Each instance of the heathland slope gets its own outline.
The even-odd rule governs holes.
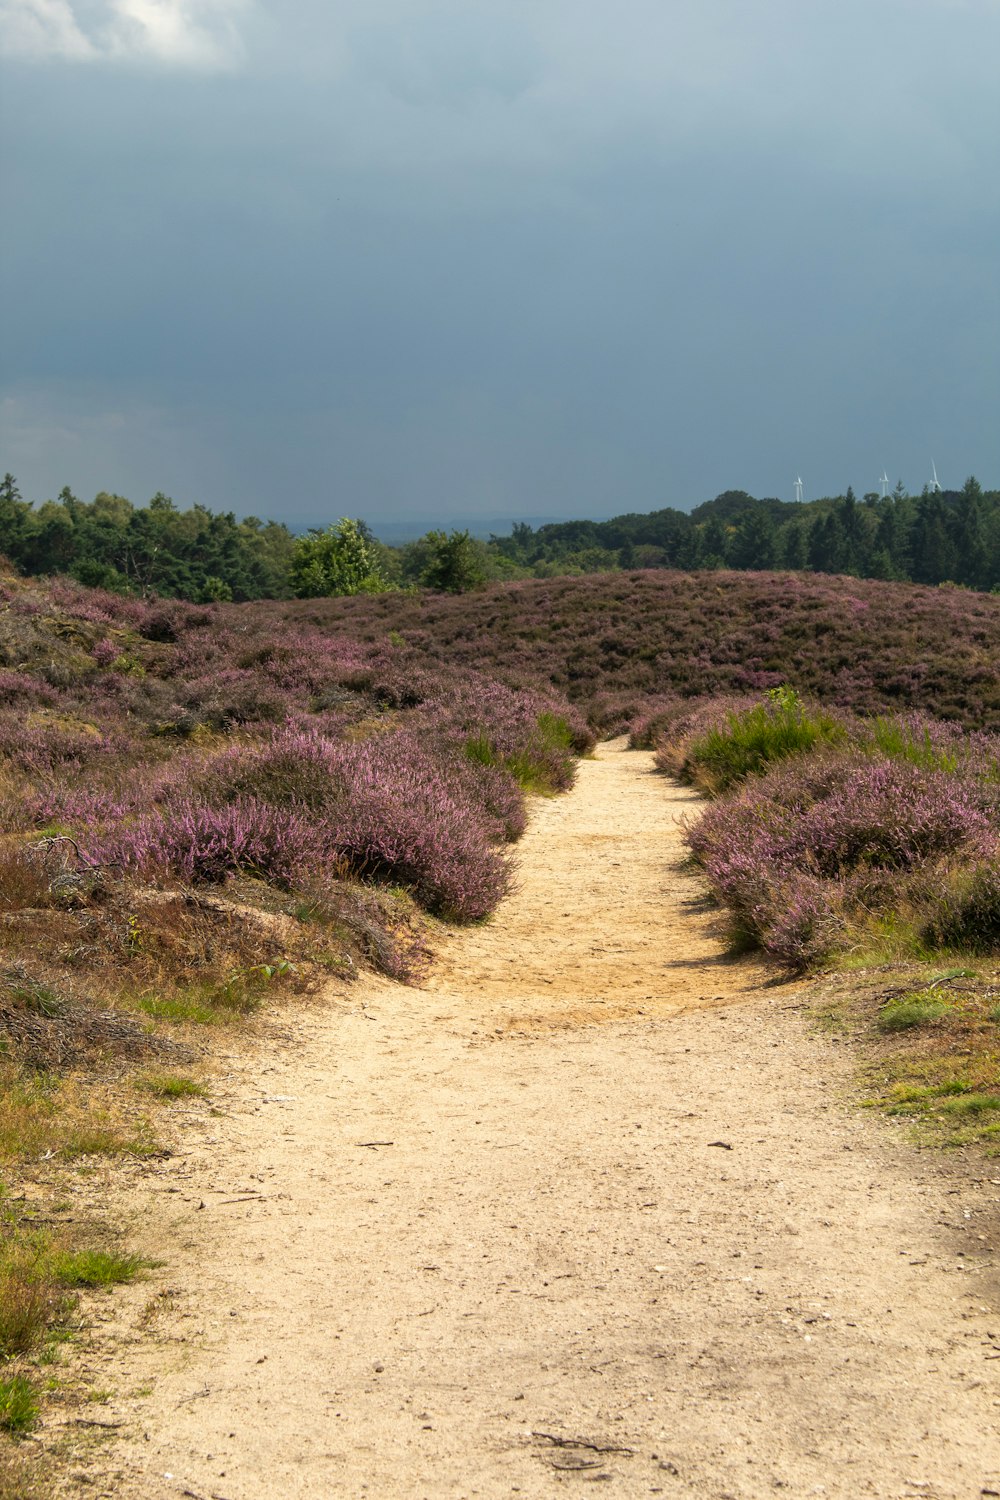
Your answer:
[[[1000,598],[953,588],[931,588],[807,574],[642,571],[509,584],[455,597],[403,594],[307,601],[267,607],[290,628],[310,625],[375,641],[392,631],[413,664],[470,664],[518,683],[542,681],[582,705],[597,723],[615,724],[647,711],[652,698],[766,689],[786,682],[800,692],[855,711],[918,708],[972,727],[1000,727]],[[241,614],[245,622],[265,617],[252,605]]]
[[[170,1262],[97,1334],[97,1379],[113,1391],[101,1414],[121,1441],[79,1466],[80,1490],[163,1500],[189,1494],[245,1500],[373,1494],[381,1497],[555,1495],[567,1480],[602,1480],[623,1495],[891,1497],[913,1485],[944,1500],[1000,1488],[993,1432],[996,1280],[982,1190],[897,1150],[873,1122],[843,1109],[847,1065],[831,1042],[802,1027],[794,988],[768,986],[763,969],[725,961],[685,882],[665,868],[681,851],[678,822],[695,800],[652,774],[651,756],[602,746],[569,796],[536,805],[503,923],[451,934],[425,990],[379,982],[332,995],[330,1008],[287,1017],[291,1046],[234,1062],[209,1110],[195,1107],[182,1124],[183,1149],[123,1200],[147,1248]]]

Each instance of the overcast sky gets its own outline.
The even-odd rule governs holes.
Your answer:
[[[935,463],[944,485],[1000,483],[1000,0],[493,0],[0,0],[3,57],[2,424],[0,468],[13,471],[26,498],[111,489],[143,503],[159,488],[188,503],[316,525],[346,513],[372,520],[599,516],[672,504],[685,509],[729,487],[791,499],[798,473],[809,496],[875,488],[881,471],[919,491]]]

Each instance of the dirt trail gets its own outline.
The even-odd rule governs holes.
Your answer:
[[[577,1491],[597,1480],[619,1496],[976,1496],[1000,1493],[1000,1335],[994,1255],[982,1238],[988,1186],[959,1185],[939,1158],[917,1157],[875,1122],[841,1104],[850,1059],[804,1024],[793,987],[768,987],[761,968],[725,963],[690,883],[668,868],[680,851],[677,823],[694,799],[651,774],[650,757],[605,745],[570,796],[538,805],[520,852],[521,886],[493,926],[448,935],[432,983],[421,991],[370,981],[289,1022],[289,1044],[267,1057],[236,1059],[215,1100],[225,1118],[189,1115],[184,1151],[138,1185],[137,1232],[169,1265],[135,1295],[117,1293],[94,1378],[120,1393],[99,1417],[127,1425],[81,1469],[78,1494],[275,1500],[291,1497],[537,1497]]]

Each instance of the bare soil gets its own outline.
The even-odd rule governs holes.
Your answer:
[[[520,850],[520,887],[489,926],[441,934],[434,976],[419,990],[368,979],[284,1018],[281,1042],[231,1059],[208,1108],[177,1105],[178,1153],[125,1186],[133,1242],[166,1262],[145,1284],[96,1302],[89,1378],[117,1394],[94,1411],[93,1443],[78,1453],[66,1493],[155,1499],[282,1500],[286,1497],[539,1497],[603,1486],[619,1496],[975,1497],[1000,1493],[1000,1301],[994,1213],[1000,1166],[956,1170],[952,1159],[920,1152],[850,1101],[855,1058],[812,1026],[803,994],[755,963],[727,961],[696,882],[679,872],[679,823],[696,799],[652,772],[650,755],[603,745],[569,796],[538,803]]]

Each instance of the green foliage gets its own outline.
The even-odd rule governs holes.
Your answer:
[[[686,770],[701,784],[718,793],[773,763],[815,748],[821,742],[838,743],[846,740],[846,731],[830,716],[818,711],[808,715],[794,690],[784,686],[768,692],[768,702],[742,712],[728,715],[726,729],[712,729],[691,744],[686,759]]]
[[[948,581],[984,591],[997,585],[1000,562],[1000,491],[986,491],[971,477],[961,490],[910,497],[901,484],[885,498],[870,491],[860,504],[849,487],[845,495],[803,503],[755,498],[742,491],[728,491],[686,513],[671,509],[618,516],[606,522],[580,521],[547,524],[535,530],[523,523],[515,524],[509,537],[491,537],[490,554],[536,576],[654,567],[690,570],[779,568],[938,584]]]
[[[295,540],[289,577],[292,591],[297,597],[306,598],[383,592],[390,587],[383,573],[374,539],[360,520],[345,517],[325,530],[315,529]]]
[[[36,507],[22,500],[12,475],[7,475],[0,486],[0,545],[11,561],[28,574],[68,573],[83,584],[122,593],[157,594],[205,602],[287,596],[293,537],[285,526],[251,517],[238,521],[232,513],[214,514],[201,504],[182,511],[167,496],[157,493],[146,508],[135,507],[122,496],[100,492],[91,503],[82,502],[66,487],[59,496]]]
[[[545,795],[564,790],[572,784],[575,775],[573,758],[578,750],[571,727],[565,718],[551,712],[542,712],[537,717],[535,730],[527,744],[506,754],[498,752],[488,732],[480,731],[466,739],[464,750],[468,759],[485,766],[500,766],[510,774],[526,792]]]
[[[481,546],[466,531],[453,530],[450,534],[440,531],[429,532],[425,539],[428,549],[428,557],[420,579],[422,585],[435,591],[460,594],[477,587],[486,581],[487,573]]]
[[[69,573],[81,583],[120,592],[181,597],[204,603],[362,592],[415,583],[443,592],[463,592],[488,579],[567,576],[640,568],[792,570],[960,586],[987,592],[1000,589],[1000,490],[986,490],[971,476],[960,490],[909,495],[901,483],[886,497],[869,491],[860,504],[852,492],[799,504],[729,490],[689,512],[668,508],[646,514],[626,513],[608,520],[513,525],[511,534],[480,542],[463,531],[435,531],[400,549],[386,547],[359,521],[352,522],[368,551],[369,567],[327,567],[318,530],[296,540],[284,525],[211,512],[200,504],[183,511],[160,492],[144,508],[104,491],[86,504],[65,487],[56,500],[36,506],[23,500],[11,474],[0,481],[0,535],[4,551],[21,570],[33,574]]]
[[[15,1436],[29,1432],[36,1422],[38,1414],[38,1404],[33,1387],[27,1378],[19,1375],[0,1378],[0,1428]]]

